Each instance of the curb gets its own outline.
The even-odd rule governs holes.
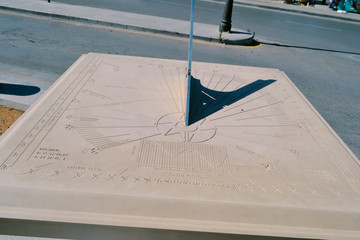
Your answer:
[[[41,16],[50,17],[54,17],[59,19],[63,19],[82,22],[85,23],[89,23],[101,25],[106,26],[116,27],[124,29],[134,30],[138,30],[156,33],[160,33],[165,34],[182,37],[186,37],[186,34],[184,34],[176,32],[169,32],[169,31],[150,28],[141,27],[129,25],[119,24],[121,23],[115,23],[104,21],[95,20],[77,17],[50,13],[36,11],[23,9],[16,8],[4,6],[0,6],[0,9],[17,12],[36,15]],[[208,38],[209,41],[213,38]]]
[[[68,20],[100,25],[104,26],[108,26],[115,27],[123,29],[139,31],[155,33],[184,38],[189,38],[189,34],[175,31],[170,31],[152,28],[139,26],[127,25],[119,23],[108,22],[108,21],[95,20],[79,17],[63,15],[37,11],[17,8],[5,6],[0,5],[0,9],[22,13],[55,18]],[[211,36],[198,35],[194,34],[193,38],[197,40],[227,44],[232,45],[238,45],[249,46],[253,44],[254,34],[243,34],[245,35],[249,35],[245,37],[237,39],[233,37],[219,39],[209,34]],[[236,31],[240,31],[242,30],[234,29]],[[198,23],[194,23],[195,25]]]

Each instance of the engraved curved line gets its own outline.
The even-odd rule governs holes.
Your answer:
[[[202,131],[207,131],[214,130],[214,131],[213,135],[204,140],[200,141],[197,141],[197,143],[202,143],[208,141],[213,138],[216,134],[217,132],[217,128],[212,128],[214,129],[209,129],[199,130]]]
[[[216,167],[218,168],[222,167],[225,163],[228,158],[228,154],[226,152],[226,154],[222,161],[220,161],[220,164]]]
[[[181,112],[172,112],[167,114],[166,114],[158,119],[156,125],[156,126],[162,124],[166,124],[164,123],[160,123],[160,120],[166,117],[167,116],[174,114],[182,114],[182,115],[179,120],[181,120],[181,117],[182,119],[185,113]],[[165,122],[168,123],[173,123],[171,122]]]

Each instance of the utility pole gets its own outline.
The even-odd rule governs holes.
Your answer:
[[[226,4],[225,5],[222,19],[219,27],[219,31],[222,33],[223,32],[230,32],[231,30],[231,22],[232,14],[233,4],[233,0],[227,0]]]

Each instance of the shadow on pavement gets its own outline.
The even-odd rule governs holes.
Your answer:
[[[33,95],[39,92],[40,90],[40,88],[35,86],[24,85],[18,84],[0,83],[0,94],[14,95],[19,96],[26,96]]]

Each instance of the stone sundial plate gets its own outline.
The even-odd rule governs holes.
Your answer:
[[[259,235],[339,239],[356,239],[360,234],[359,161],[287,77],[280,70],[193,62],[193,81],[191,101],[191,126],[185,126],[184,117],[186,80],[185,71],[186,62],[181,61],[89,53],[81,57],[0,139],[0,217],[5,218],[180,230]]]

